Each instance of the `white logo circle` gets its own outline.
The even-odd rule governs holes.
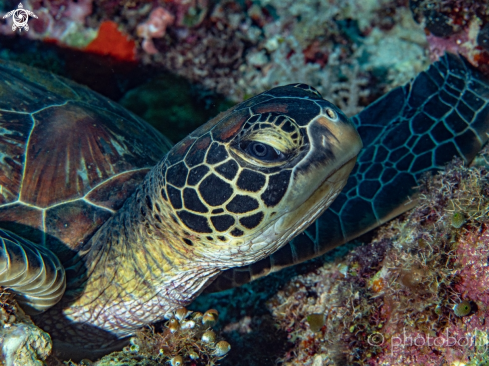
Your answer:
[[[29,30],[28,22],[29,16],[36,18],[38,18],[33,12],[28,10],[24,9],[22,4],[20,3],[19,2],[18,8],[9,12],[4,16],[3,17],[4,19],[12,16],[13,20],[12,30],[14,31],[18,28],[20,32],[23,29],[27,31]]]

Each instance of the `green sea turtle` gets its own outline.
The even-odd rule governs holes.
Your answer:
[[[458,56],[446,55],[406,86],[397,88],[349,120],[338,108],[322,98],[316,90],[302,83],[282,86],[257,95],[210,120],[174,147],[150,126],[116,104],[87,89],[55,75],[15,64],[0,63],[0,188],[0,221],[2,242],[0,284],[14,290],[22,304],[32,311],[45,311],[35,317],[36,323],[53,337],[58,354],[68,357],[96,356],[120,346],[121,341],[142,326],[160,320],[165,313],[190,302],[207,287],[216,289],[240,284],[277,269],[316,256],[384,222],[411,207],[418,179],[426,172],[441,168],[455,156],[470,162],[489,137],[489,82]]]

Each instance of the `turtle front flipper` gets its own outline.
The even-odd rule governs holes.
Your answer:
[[[489,81],[466,61],[460,57],[450,54],[446,55],[404,86],[396,88],[352,118],[364,143],[364,148],[361,152],[346,186],[327,211],[301,234],[269,257],[249,266],[230,269],[221,274],[207,290],[217,291],[243,284],[277,270],[318,256],[382,224],[413,207],[415,203],[416,189],[423,174],[441,169],[456,156],[469,163],[487,141],[489,136]]]
[[[42,312],[54,305],[59,301],[65,292],[66,284],[65,271],[56,255],[47,249],[39,246],[16,235],[8,231],[0,230],[0,286],[11,289],[17,295],[16,299],[27,313],[32,314]]]

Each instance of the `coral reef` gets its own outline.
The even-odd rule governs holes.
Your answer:
[[[489,345],[487,319],[489,315],[489,275],[487,259],[489,255],[489,172],[486,166],[465,167],[460,161],[454,161],[446,170],[433,177],[427,177],[420,190],[419,205],[412,211],[380,228],[370,244],[356,248],[340,260],[327,262],[320,268],[308,274],[295,277],[269,301],[268,305],[281,327],[288,332],[289,342],[294,345],[282,359],[283,365],[400,365],[411,364],[434,365],[479,365],[489,361],[487,351]]]
[[[175,17],[168,11],[161,7],[157,7],[159,8],[154,9],[149,16],[149,19],[137,27],[137,35],[143,38],[142,47],[145,52],[149,54],[155,54],[159,52],[156,49],[152,40],[154,38],[162,38],[166,32],[166,28],[174,23]]]
[[[424,25],[427,35],[427,40],[429,44],[430,57],[433,61],[438,59],[447,51],[464,55],[470,62],[485,72],[489,74],[489,49],[487,49],[485,31],[480,31],[489,28],[489,3],[482,1],[440,0],[410,0],[411,8],[417,21]]]
[[[111,366],[116,365],[137,366],[154,366],[161,365],[182,366],[188,364],[195,366],[217,365],[219,360],[223,359],[231,349],[230,344],[215,333],[212,328],[217,322],[219,315],[216,310],[210,309],[203,313],[190,311],[185,308],[180,308],[173,312],[166,314],[167,320],[160,331],[155,331],[154,327],[143,328],[130,339],[130,344],[120,351],[112,353],[95,362],[85,359],[78,364],[72,361],[63,362],[71,366]],[[52,357],[47,361],[49,366],[59,366],[64,364],[59,360]]]
[[[249,2],[194,0],[190,1],[174,0],[149,2],[145,1],[100,1],[28,0],[24,6],[38,13],[39,19],[32,19],[32,29],[25,36],[91,52],[105,50],[105,54],[130,61],[135,59],[159,68],[163,67],[208,89],[239,101],[277,85],[300,81],[312,85],[351,115],[390,89],[402,84],[428,66],[428,59],[424,53],[427,45],[422,26],[413,21],[407,0],[364,1],[360,0],[336,1],[309,0],[305,1],[261,0]],[[10,25],[0,26],[0,34],[12,36]],[[118,41],[110,41],[114,33]]]
[[[52,344],[50,336],[34,325],[31,319],[21,309],[10,292],[0,288],[0,363],[5,366],[15,366],[19,365],[32,366],[40,366],[44,364],[43,361],[51,354]]]

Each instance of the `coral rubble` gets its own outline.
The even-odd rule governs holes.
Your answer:
[[[489,28],[489,4],[485,1],[439,0],[410,0],[411,8],[417,21],[424,25],[427,35],[427,39],[429,46],[430,56],[433,61],[438,59],[447,51],[454,53],[459,53],[463,55],[473,64],[489,74],[489,49],[487,49],[485,30]]]
[[[298,81],[312,85],[351,115],[393,87],[401,85],[428,66],[428,59],[425,52],[427,45],[422,26],[413,21],[407,0],[366,1],[362,0],[334,1],[312,0],[303,1],[259,0],[249,2],[193,0],[142,1],[138,0],[99,1],[85,0],[76,2],[60,0],[26,0],[24,6],[38,15],[40,19],[32,19],[32,29],[23,36],[91,52],[104,50],[108,55],[131,61],[135,59],[155,67],[164,68],[236,101],[240,101],[274,86]],[[10,24],[0,25],[0,35],[13,36]]]
[[[456,161],[434,177],[427,177],[420,190],[419,205],[412,211],[380,228],[370,244],[356,248],[340,261],[325,263],[320,269],[308,274],[295,277],[269,301],[268,305],[281,327],[288,332],[292,348],[282,359],[283,365],[404,365],[411,364],[434,365],[478,365],[488,363],[489,329],[486,320],[489,315],[489,275],[487,259],[489,255],[489,172],[485,166],[465,167],[460,161]]]
[[[167,320],[162,331],[157,332],[154,327],[143,328],[130,339],[129,345],[119,352],[115,352],[103,357],[97,361],[83,360],[78,364],[71,361],[64,363],[73,366],[111,366],[115,365],[138,366],[156,366],[161,365],[182,366],[188,364],[195,366],[215,365],[228,354],[231,348],[230,344],[215,333],[212,329],[218,319],[218,312],[212,308],[204,313],[189,311],[185,308],[179,308],[174,312],[166,314]],[[48,361],[51,366],[63,364],[58,360],[53,358]]]
[[[7,366],[15,366],[19,365],[30,366],[40,366],[44,364],[43,361],[51,354],[52,344],[50,336],[34,325],[31,319],[21,309],[10,292],[0,288],[0,364]]]

